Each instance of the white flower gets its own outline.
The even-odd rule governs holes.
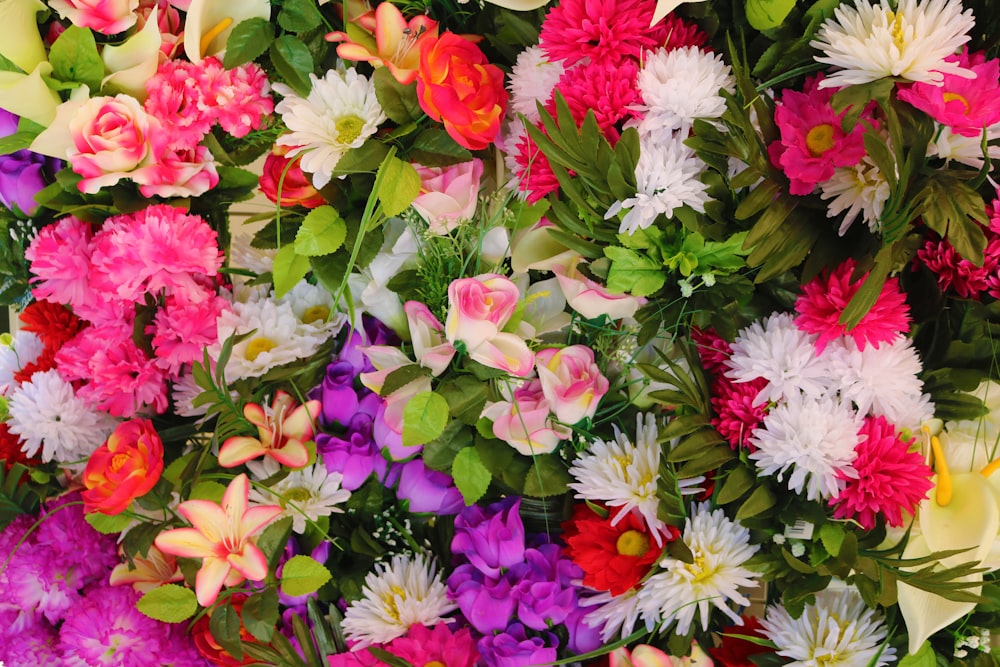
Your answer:
[[[307,331],[326,338],[336,335],[346,320],[344,313],[334,312],[334,303],[332,295],[325,289],[302,280],[280,299],[278,303],[286,303],[290,305],[301,326]]]
[[[971,10],[963,11],[959,0],[932,0],[922,3],[917,0],[899,0],[891,3],[887,0],[873,6],[868,0],[858,0],[855,9],[842,4],[834,8],[834,18],[826,20],[810,45],[824,53],[815,60],[842,69],[828,76],[819,84],[821,88],[861,84],[894,75],[912,81],[941,85],[944,72],[972,78],[974,73],[944,59],[957,52],[970,38],[968,32],[975,26]]]
[[[675,210],[687,205],[699,212],[703,212],[705,203],[710,199],[707,193],[707,186],[698,179],[705,164],[678,138],[664,141],[640,141],[640,154],[635,171],[637,191],[635,196],[614,203],[604,216],[606,220],[615,217],[622,209],[631,209],[623,218],[618,232],[633,234],[636,230],[648,228],[661,213],[670,218]]]
[[[645,115],[637,128],[641,135],[659,137],[661,141],[676,129],[686,136],[696,118],[711,119],[720,117],[725,110],[725,100],[719,93],[721,88],[733,93],[735,85],[730,66],[724,62],[721,54],[706,52],[693,46],[668,50],[663,48],[648,54],[637,81],[644,104],[637,109]]]
[[[610,592],[606,591],[596,595],[580,599],[580,607],[598,606],[592,611],[588,612],[584,618],[584,622],[591,628],[601,628],[602,641],[609,643],[618,637],[623,638],[632,634],[639,617],[640,611],[638,591],[633,588],[618,596],[613,596]],[[653,626],[649,626],[647,630],[652,630]]]
[[[44,350],[44,345],[36,334],[25,330],[21,330],[14,333],[9,344],[0,344],[0,393],[4,392],[4,387],[14,385],[14,375],[28,364],[34,362]]]
[[[928,147],[927,157],[940,157],[947,161],[955,161],[978,170],[982,168],[983,164],[982,136],[967,137],[953,133],[948,126],[938,126],[938,131]],[[994,125],[986,128],[987,142],[987,155],[992,159],[1000,159],[1000,146],[995,145],[997,139],[1000,139],[1000,125]]]
[[[655,626],[660,619],[665,625],[677,620],[676,635],[687,635],[696,616],[700,618],[702,629],[707,630],[711,611],[710,604],[724,613],[735,623],[742,624],[740,617],[729,605],[734,603],[743,607],[751,603],[739,589],[757,587],[755,573],[743,565],[758,549],[757,545],[751,544],[749,531],[738,522],[729,520],[721,509],[708,512],[708,503],[695,506],[693,516],[687,518],[682,538],[694,556],[694,563],[686,563],[671,556],[664,557],[659,564],[661,569],[648,579],[638,593],[639,605],[647,627]]]
[[[193,401],[204,391],[196,382],[192,373],[188,372],[177,378],[171,388],[171,395],[174,406],[174,411],[179,415],[187,417],[194,417],[203,416],[207,413],[208,405],[193,406]]]
[[[845,483],[841,476],[857,477],[852,465],[856,457],[855,448],[860,441],[858,434],[863,419],[852,409],[834,398],[813,399],[794,396],[770,410],[749,442],[757,449],[749,455],[764,476],[776,475],[778,481],[783,481],[785,473],[791,471],[787,485],[790,490],[799,493],[805,492],[808,500],[834,498],[844,487]]]
[[[890,187],[885,177],[867,154],[855,166],[835,168],[833,177],[819,184],[822,200],[830,200],[827,206],[828,217],[833,218],[846,211],[837,233],[843,236],[860,214],[863,221],[874,234],[881,229],[881,216],[890,194]]]
[[[374,83],[351,68],[342,75],[337,70],[329,70],[322,80],[311,74],[312,87],[306,100],[300,97],[287,85],[275,83],[273,89],[285,98],[274,107],[291,132],[277,138],[277,144],[291,147],[287,157],[294,157],[302,152],[301,169],[313,175],[313,186],[323,188],[332,179],[332,173],[340,159],[347,150],[360,147],[386,118],[376,96]]]
[[[799,618],[792,618],[785,608],[779,605],[769,607],[765,619],[761,624],[765,635],[777,645],[777,654],[792,659],[784,667],[881,667],[894,661],[895,649],[885,645],[887,630],[880,616],[866,605],[860,595],[854,589],[826,590],[816,593],[816,603],[807,605]]]
[[[740,331],[732,346],[732,352],[725,375],[736,382],[750,382],[761,376],[769,382],[754,399],[754,406],[770,401],[778,401],[787,396],[802,393],[814,396],[821,395],[827,391],[830,380],[824,361],[815,355],[814,336],[801,331],[795,326],[793,314],[775,313],[761,321],[757,321]]]
[[[438,577],[435,565],[423,555],[395,555],[390,564],[378,563],[374,571],[366,576],[361,599],[354,602],[347,608],[342,625],[346,637],[357,642],[352,648],[361,649],[375,643],[382,644],[404,635],[412,625],[420,624],[430,627],[444,620],[443,616],[456,609],[456,604],[448,599],[446,587]]]
[[[250,490],[250,499],[261,504],[279,504],[284,510],[281,516],[293,518],[293,531],[300,534],[306,532],[307,520],[315,522],[321,517],[343,512],[339,505],[349,499],[351,493],[341,488],[342,474],[335,472],[328,472],[323,465],[317,464],[306,468],[291,471],[286,477],[270,486],[262,488],[255,486]]]
[[[540,123],[540,116],[535,103],[540,102],[544,105],[551,96],[555,86],[565,71],[562,61],[549,62],[540,46],[536,45],[527,48],[518,55],[517,60],[511,71],[509,89],[511,93],[510,108],[515,114],[522,114],[532,123]]]
[[[944,424],[944,431],[938,434],[943,448],[946,453],[949,467],[954,471],[979,471],[1000,455],[1000,397],[1000,383],[986,378],[972,394],[983,401],[988,413],[976,419],[950,421]]]
[[[616,525],[630,512],[635,510],[642,516],[658,544],[662,543],[661,530],[665,523],[657,517],[659,500],[656,494],[661,452],[655,418],[652,414],[639,414],[637,418],[637,432],[634,444],[615,426],[615,441],[596,440],[590,447],[590,452],[575,460],[569,471],[576,481],[568,485],[580,499],[604,502],[610,507],[619,508],[612,521],[612,525]]]
[[[9,430],[25,441],[21,449],[29,456],[35,456],[41,449],[41,459],[46,462],[55,460],[64,464],[86,458],[104,442],[114,429],[117,421],[106,413],[94,410],[76,396],[71,385],[63,380],[55,369],[34,373],[28,382],[23,383],[9,395]]]

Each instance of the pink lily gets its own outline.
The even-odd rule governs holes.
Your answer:
[[[268,574],[267,559],[255,543],[254,536],[282,513],[282,507],[274,505],[249,506],[249,480],[243,473],[232,480],[223,496],[221,505],[207,500],[188,500],[178,505],[178,512],[193,525],[189,528],[180,528],[164,531],[155,538],[154,545],[166,554],[189,558],[202,558],[202,564],[196,576],[195,590],[198,603],[206,608],[213,604],[223,586],[234,586],[245,580],[262,581]]]
[[[317,399],[298,406],[293,397],[280,390],[275,396],[269,409],[261,405],[251,403],[244,406],[244,417],[258,428],[258,438],[247,436],[233,436],[226,440],[220,449],[219,456],[220,465],[227,468],[235,467],[263,455],[269,456],[279,463],[292,468],[301,468],[309,462],[309,452],[304,443],[312,439],[314,432],[313,425],[321,410],[321,403]]]

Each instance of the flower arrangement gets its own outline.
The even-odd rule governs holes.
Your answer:
[[[16,310],[17,327],[0,342],[0,614],[0,661],[8,667],[186,665],[501,667],[562,664],[720,667],[995,665],[988,634],[998,625],[1000,376],[994,337],[1000,330],[1000,199],[992,170],[1000,137],[1000,21],[985,0],[678,2],[659,0],[328,2],[309,0],[5,0],[0,48],[0,301]]]

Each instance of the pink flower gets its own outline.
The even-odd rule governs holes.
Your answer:
[[[899,87],[898,98],[925,112],[940,123],[951,128],[953,133],[969,137],[979,137],[984,129],[1000,122],[1000,59],[985,61],[983,54],[970,55],[966,49],[962,53],[944,59],[949,62],[957,62],[959,66],[975,72],[975,76],[968,78],[944,72],[942,85],[935,85],[919,82],[907,87]]]
[[[252,130],[259,129],[264,118],[273,112],[274,106],[270,93],[270,85],[265,73],[257,64],[249,63],[230,70],[224,69],[216,57],[205,58],[202,64],[201,92],[203,99],[202,105],[228,134],[238,138],[245,136]]]
[[[476,347],[469,350],[470,359],[485,366],[501,370],[520,377],[525,377],[531,374],[534,362],[534,358],[525,341],[517,334],[502,332]]]
[[[72,216],[67,216],[41,229],[25,251],[25,256],[31,263],[30,269],[33,276],[33,296],[40,300],[45,299],[78,308],[94,299],[94,295],[89,286],[91,243],[93,229],[91,225]]]
[[[839,320],[848,303],[860,287],[867,273],[855,280],[853,276],[856,265],[854,259],[848,259],[831,273],[825,272],[804,286],[795,306],[798,316],[795,320],[796,327],[805,332],[818,335],[815,345],[818,353],[822,352],[827,344],[843,334],[852,338],[860,351],[869,343],[877,349],[880,343],[891,341],[909,330],[909,308],[897,278],[891,278],[886,281],[876,301],[856,326],[849,331]]]
[[[732,355],[731,345],[713,329],[705,329],[693,328],[691,332],[691,339],[697,345],[697,349],[703,368],[712,375],[718,375],[724,373],[726,369],[725,363]]]
[[[424,667],[440,665],[451,667],[473,667],[480,656],[470,630],[465,627],[453,632],[446,623],[439,623],[431,629],[419,624],[410,627],[405,637],[397,638],[384,648],[413,665],[420,665]]]
[[[831,103],[834,90],[817,88],[823,76],[808,79],[802,93],[786,88],[775,110],[775,121],[780,131],[780,139],[769,146],[770,160],[783,170],[790,181],[789,192],[795,195],[809,195],[816,185],[833,177],[835,168],[853,166],[865,156],[863,140],[866,122],[858,122],[848,134],[843,131],[842,122],[846,110],[836,115]],[[861,120],[872,124],[870,113],[864,113]]]
[[[189,528],[180,528],[164,531],[155,538],[155,544],[163,553],[188,558],[201,558],[202,564],[197,574],[195,587],[198,603],[205,607],[212,606],[223,586],[234,586],[245,580],[260,581],[267,577],[268,567],[266,558],[253,537],[282,513],[282,507],[271,505],[249,506],[249,479],[242,473],[230,483],[222,499],[221,505],[205,500],[190,500],[180,503],[177,511],[193,525]]]
[[[856,476],[838,473],[847,485],[836,498],[830,500],[830,505],[835,505],[834,517],[840,519],[855,519],[865,531],[875,528],[877,514],[883,514],[890,526],[899,527],[904,525],[903,515],[912,516],[920,502],[934,485],[931,480],[933,472],[925,463],[920,451],[911,451],[914,439],[902,440],[892,424],[883,417],[866,417],[859,434],[863,438],[855,449],[857,456],[853,464]]]
[[[147,327],[146,333],[152,335],[152,344],[157,364],[174,377],[178,376],[183,365],[202,360],[203,348],[218,342],[218,335],[216,320],[221,313],[232,308],[227,300],[218,296],[211,296],[202,300],[190,302],[171,297],[167,297],[163,306],[157,312],[151,325]]]
[[[89,28],[105,35],[115,35],[123,32],[135,24],[137,17],[134,11],[138,8],[139,0],[49,0],[49,6],[63,18],[70,20],[74,25],[85,28]]]
[[[590,319],[606,316],[613,320],[634,316],[639,307],[645,303],[647,299],[634,297],[630,295],[612,293],[599,283],[588,278],[578,271],[579,257],[564,265],[555,266],[553,270],[568,304],[585,318]]]
[[[769,382],[763,378],[758,378],[749,382],[734,383],[721,374],[712,387],[711,405],[716,416],[711,419],[712,426],[718,431],[734,450],[742,447],[752,452],[756,449],[750,440],[755,431],[761,424],[767,412],[767,402],[755,406],[754,402],[759,393],[764,390]]]
[[[139,0],[138,12],[137,31],[142,29],[155,7],[156,11],[156,19],[161,38],[161,52],[166,59],[171,59],[174,55],[180,42],[180,38],[183,33],[183,23],[177,8],[167,0]]]
[[[637,646],[630,651],[625,648],[615,649],[609,656],[609,667],[712,667],[714,663],[698,644],[694,642],[691,656],[676,657],[670,655],[659,649],[649,645],[642,644]]]
[[[566,426],[554,424],[551,419],[550,407],[544,395],[540,381],[536,380],[529,380],[514,392],[514,400],[493,403],[484,409],[482,416],[493,421],[492,429],[495,436],[526,456],[549,453],[555,450],[560,442],[570,437],[572,431]]]
[[[609,388],[609,383],[596,365],[593,350],[583,345],[573,345],[562,348],[550,348],[541,350],[535,354],[535,364],[544,395],[557,419],[564,424],[569,425],[575,424],[585,418],[592,418],[602,397],[606,394]]]
[[[144,106],[148,114],[160,120],[162,125],[162,141],[168,146],[194,147],[205,137],[214,122],[214,114],[202,104],[201,68],[197,65],[185,61],[169,60],[160,65],[156,74],[147,83],[148,96]]]
[[[446,167],[425,167],[418,164],[413,164],[421,178],[421,192],[412,203],[413,208],[429,223],[429,232],[439,235],[445,234],[452,230],[462,221],[471,219],[475,212],[478,200],[478,194],[483,168],[482,160],[475,159]]]
[[[455,279],[450,285],[448,291],[449,305],[445,326],[446,338],[453,344],[461,340],[469,351],[496,337],[510,319],[516,309],[520,295],[518,288],[510,279],[497,274],[485,274],[472,278]]]
[[[635,106],[643,103],[637,84],[639,69],[637,62],[632,60],[618,61],[603,59],[579,64],[566,70],[555,86],[555,90],[562,94],[577,125],[581,125],[587,113],[593,110],[598,126],[606,139],[613,145],[617,142],[623,125],[636,117]],[[554,118],[556,114],[555,95],[545,105],[547,110]]]
[[[150,135],[160,130],[160,122],[147,114],[136,99],[128,95],[120,94],[115,97],[95,97],[85,102],[77,109],[69,123],[69,130],[72,143],[67,155],[67,159],[75,172],[84,177],[77,186],[81,192],[92,194],[117,183],[120,179],[130,177],[131,173],[151,160]]]
[[[527,193],[526,200],[530,203],[534,203],[542,199],[549,194],[559,189],[559,183],[546,156],[531,139],[527,132],[516,142],[513,153],[513,157],[518,169],[513,170],[518,180],[518,187],[520,191]]]
[[[444,328],[436,317],[430,311],[425,304],[415,301],[408,301],[404,306],[415,357],[419,364],[431,370],[434,376],[440,375],[450,363],[455,353],[455,349],[452,344],[446,341],[444,335]]]
[[[219,176],[210,150],[205,146],[198,145],[192,148],[180,148],[174,149],[157,146],[154,152],[156,157],[155,162],[137,170],[132,175],[132,180],[140,186],[140,193],[145,197],[198,197],[214,187],[219,183]]]
[[[640,60],[644,52],[657,49],[668,42],[670,24],[661,21],[654,25],[650,25],[656,6],[655,0],[564,0],[548,11],[541,27],[540,44],[551,61],[564,60],[567,67],[587,58],[592,62],[620,63],[624,59]]]
[[[309,452],[305,443],[313,438],[314,424],[321,410],[321,403],[316,399],[299,406],[291,395],[279,390],[275,395],[269,408],[253,403],[246,404],[243,411],[244,417],[258,429],[258,437],[244,436],[233,436],[226,440],[220,448],[218,459],[222,467],[231,468],[261,456],[268,456],[283,465],[293,468],[301,468],[309,462]]]

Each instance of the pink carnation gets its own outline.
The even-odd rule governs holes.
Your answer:
[[[979,266],[961,256],[947,239],[941,239],[935,235],[925,240],[924,244],[917,252],[914,265],[922,263],[937,276],[938,284],[943,291],[951,290],[960,297],[979,300],[984,290],[995,298],[1000,298],[1000,209],[996,200],[986,210],[991,216],[990,226],[983,229],[987,240],[983,264]]]
[[[692,46],[700,49],[704,47],[708,39],[708,35],[699,28],[697,24],[686,22],[677,15],[669,13],[663,22],[667,32],[667,38],[663,48],[671,50]]]
[[[625,122],[636,117],[632,107],[641,104],[642,100],[637,84],[639,68],[635,61],[616,62],[608,60],[596,60],[567,69],[555,86],[555,90],[562,94],[577,125],[581,125],[588,111],[594,111],[597,123],[606,139],[613,145],[617,142]],[[546,105],[546,109],[554,118],[557,112],[554,93]]]
[[[229,70],[223,69],[217,58],[212,57],[205,60],[202,65],[205,69],[201,84],[203,104],[211,108],[217,121],[225,131],[237,138],[245,136],[252,130],[260,128],[263,118],[272,113],[274,106],[270,93],[270,86],[266,74],[258,65],[251,63]]]
[[[211,128],[215,118],[202,107],[201,71],[199,66],[185,61],[169,60],[161,64],[156,74],[147,84],[148,96],[144,106],[147,113],[160,120],[163,127],[163,133],[160,137],[160,142],[172,147],[194,147],[201,141]]]
[[[204,347],[214,344],[218,341],[218,332],[216,322],[219,315],[230,308],[229,302],[224,298],[216,296],[210,296],[196,302],[184,302],[168,296],[163,307],[159,309],[151,325],[147,327],[146,333],[152,335],[152,343],[157,365],[175,378],[180,372],[182,365],[202,360]]]
[[[445,623],[439,623],[431,629],[419,624],[410,627],[405,637],[397,638],[384,648],[393,654],[408,661],[411,665],[426,665],[441,664],[450,667],[472,667],[480,657],[474,640],[469,629],[465,627],[453,633]]]
[[[540,32],[540,46],[551,61],[564,60],[567,68],[587,58],[592,62],[604,62],[612,66],[626,59],[640,60],[644,52],[657,49],[668,41],[669,25],[662,21],[651,27],[650,23],[656,7],[656,0],[563,0],[547,13]]]
[[[880,343],[891,341],[909,330],[909,308],[897,278],[891,278],[886,281],[875,303],[855,327],[848,331],[846,325],[839,322],[842,313],[868,274],[864,274],[856,281],[852,279],[856,265],[854,259],[848,259],[830,273],[825,272],[804,286],[795,306],[798,316],[795,320],[797,327],[804,332],[818,335],[815,345],[817,353],[821,353],[827,344],[842,335],[851,336],[860,351],[869,343],[877,349]]]
[[[735,383],[720,375],[720,379],[713,384],[710,401],[715,415],[711,421],[712,425],[729,444],[733,450],[743,447],[752,452],[756,449],[750,442],[750,438],[762,422],[767,412],[767,404],[754,405],[755,398],[769,383],[762,377],[749,382]]]
[[[941,124],[950,127],[953,133],[968,137],[980,137],[984,129],[1000,122],[1000,59],[985,61],[982,54],[969,55],[965,49],[961,54],[948,57],[945,61],[956,62],[962,67],[973,71],[975,76],[970,78],[944,73],[942,85],[915,83],[908,87],[899,87],[898,98],[925,112]]]
[[[76,307],[89,303],[94,297],[89,286],[90,257],[93,232],[91,225],[72,216],[67,216],[41,230],[25,251],[25,257],[31,262],[30,269],[34,275],[32,295],[39,300],[44,299]]]
[[[899,527],[904,525],[903,511],[912,516],[919,503],[933,486],[931,479],[933,472],[925,463],[919,451],[910,451],[914,440],[903,441],[894,428],[883,416],[866,418],[859,432],[863,439],[855,448],[857,456],[853,464],[857,477],[840,472],[839,476],[846,481],[846,488],[829,503],[836,506],[833,517],[840,519],[854,518],[866,531],[875,528],[877,514],[882,513],[890,526]]]
[[[703,367],[711,376],[720,375],[725,372],[726,368],[725,362],[732,356],[732,346],[713,329],[692,328],[691,337],[696,346]]]

